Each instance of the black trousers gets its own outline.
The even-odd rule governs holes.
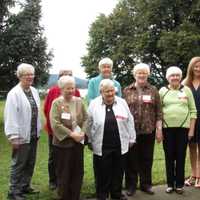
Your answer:
[[[188,138],[188,129],[186,128],[164,128],[163,131],[164,138],[163,142],[163,146],[165,154],[166,173],[167,177],[167,183],[169,187],[183,187],[184,185],[184,178],[185,161],[186,153]]]
[[[57,188],[58,196],[63,200],[79,200],[83,177],[83,145],[79,143],[78,142],[75,146],[68,148],[64,148],[56,147],[55,145],[56,157],[56,166],[57,184]]]
[[[120,199],[121,195],[122,187],[122,182],[124,170],[125,159],[125,155],[121,155],[121,150],[120,148],[118,149],[105,149],[103,150],[103,154],[102,156],[94,155],[93,159],[94,159],[95,170],[96,178],[96,193],[97,199],[102,200],[104,200],[110,195],[112,199]]]
[[[151,187],[152,183],[152,170],[153,158],[155,139],[155,133],[150,133],[152,134],[145,134],[137,135],[136,142],[136,144],[131,148],[130,148],[126,159],[125,180],[125,184],[127,189],[131,189],[134,190],[137,188],[138,180],[138,176],[140,180],[140,188],[146,188]]]
[[[57,185],[56,170],[55,164],[56,164],[55,158],[55,154],[54,145],[52,144],[53,136],[49,134],[48,137],[49,150],[48,165],[49,180],[49,184]]]

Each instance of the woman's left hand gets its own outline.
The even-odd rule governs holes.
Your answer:
[[[191,132],[189,129],[188,136],[188,140],[190,141],[194,134],[192,130]]]
[[[131,142],[129,142],[129,148],[132,148],[133,147],[135,143]]]
[[[156,129],[156,137],[157,143],[159,143],[163,141],[163,138],[162,129]]]
[[[79,133],[75,132],[71,132],[70,137],[72,138],[77,142],[79,142],[84,139],[85,134],[83,132]]]

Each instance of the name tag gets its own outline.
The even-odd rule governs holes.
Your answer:
[[[148,103],[152,102],[151,101],[151,95],[142,95],[142,98],[143,102]]]
[[[178,94],[178,98],[181,99],[187,99],[187,97],[185,93],[186,92],[179,92]]]
[[[61,115],[61,119],[63,119],[70,120],[71,116],[71,114],[69,113],[62,113]]]
[[[121,120],[126,120],[127,118],[127,117],[120,115],[115,115],[115,118]]]

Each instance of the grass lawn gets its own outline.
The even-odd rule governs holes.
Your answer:
[[[47,168],[48,152],[48,146],[47,135],[42,131],[38,147],[37,161],[36,163],[34,175],[32,180],[32,184],[34,188],[36,188],[40,190],[39,198],[33,195],[28,198],[33,200],[35,199],[46,200],[50,200],[53,194],[53,193],[49,191],[48,186],[48,172]],[[9,176],[10,166],[11,150],[6,138],[5,138],[3,130],[3,113],[4,101],[0,101],[0,200],[6,200],[7,193],[9,185]],[[92,163],[92,155],[90,151],[89,151],[86,146],[85,151],[85,157],[84,161],[85,165],[84,171],[85,169],[84,180],[82,190],[82,196],[86,197],[93,196],[94,192],[94,187]],[[160,145],[156,144],[155,149],[154,159],[153,172],[153,185],[161,184],[165,183],[165,177],[164,156],[162,147],[161,143]],[[188,175],[190,170],[189,165],[188,159],[187,158],[186,167],[186,176]]]

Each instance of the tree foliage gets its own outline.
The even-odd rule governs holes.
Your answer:
[[[41,85],[45,83],[47,79],[48,75],[48,70],[51,65],[50,63],[52,56],[51,52],[47,53],[47,44],[46,39],[43,35],[43,28],[40,24],[41,15],[41,11],[40,0],[26,0],[18,14],[14,14],[10,15],[6,22],[6,27],[1,33],[0,43],[1,47],[0,52],[0,72],[2,77],[0,81],[2,81],[1,83],[2,89],[7,90],[14,86],[17,81],[15,73],[16,72],[16,68],[20,63],[24,62],[32,64],[36,70],[36,77],[35,82],[37,85]]]
[[[8,18],[9,12],[9,8],[13,6],[14,6],[15,2],[14,0],[1,0],[0,3],[0,30],[3,30],[4,26],[4,22],[6,18],[7,16]]]
[[[108,56],[112,58],[114,62],[114,74],[119,81],[124,85],[129,84],[132,80],[131,70],[136,62],[145,62],[151,65],[151,81],[157,85],[164,84],[166,68],[172,65],[180,66],[185,74],[189,60],[194,56],[200,55],[200,1],[196,0],[189,0],[185,1],[179,0],[121,0],[109,16],[101,15],[94,22],[91,26],[89,34],[89,41],[87,45],[88,53],[82,59],[82,65],[85,67],[89,77],[94,76],[97,72],[97,64],[100,59],[105,56]]]

